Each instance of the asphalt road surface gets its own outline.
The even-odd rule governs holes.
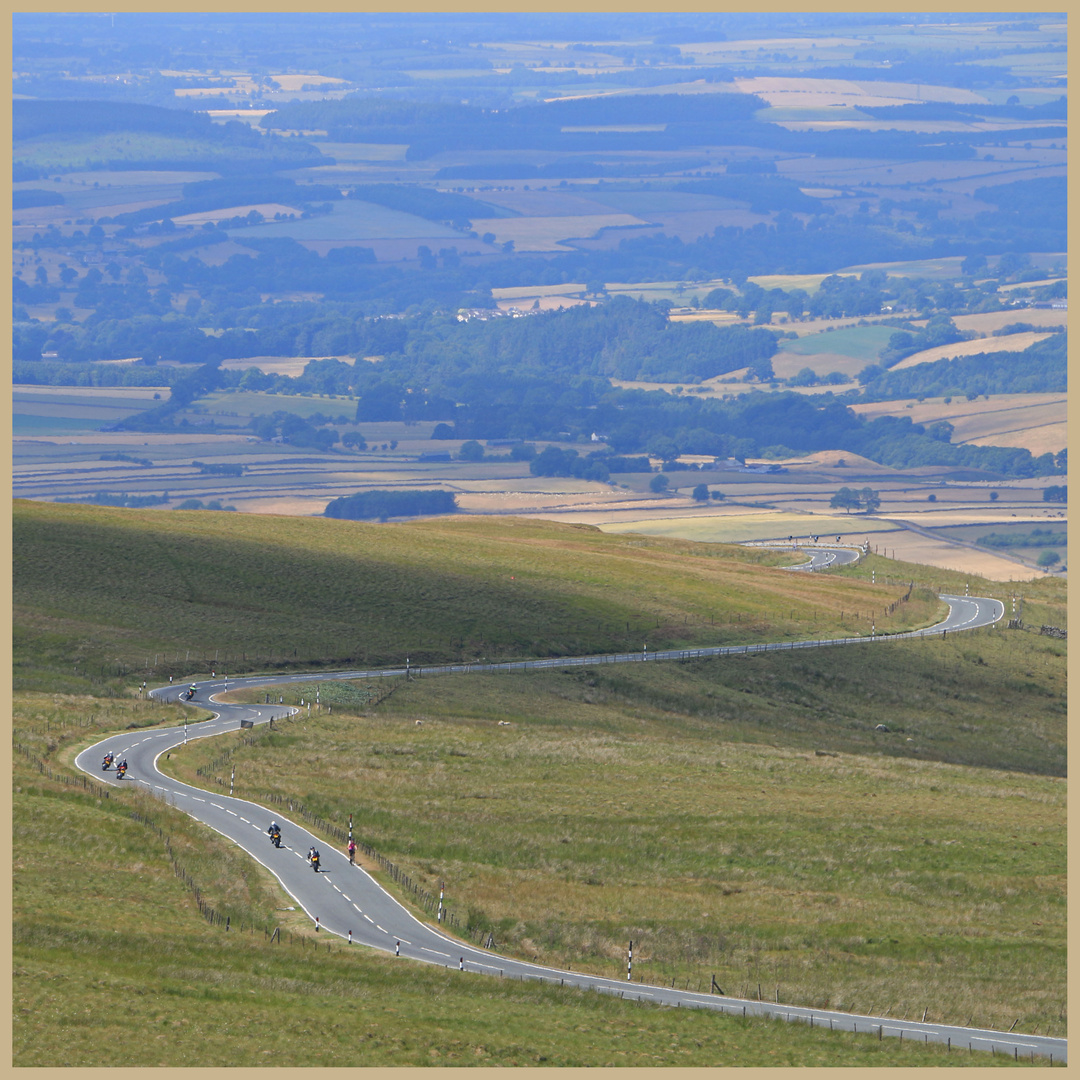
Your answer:
[[[516,960],[459,940],[437,926],[421,922],[343,852],[332,847],[280,812],[176,781],[157,769],[158,758],[185,742],[239,729],[242,721],[258,725],[296,712],[284,704],[241,705],[215,702],[213,696],[228,689],[330,679],[400,677],[406,668],[221,679],[199,683],[191,705],[217,712],[213,719],[192,725],[114,734],[79,753],[75,762],[81,770],[111,784],[140,785],[233,841],[272,873],[321,932],[401,956],[403,960],[435,964],[473,974],[539,981],[618,995],[628,999],[686,1008],[707,1008],[735,1015],[764,1015],[836,1029],[943,1043],[961,1051],[992,1050],[1011,1057],[1052,1056],[1054,1061],[1066,1061],[1067,1040],[798,1007],[595,976]],[[847,643],[876,647],[868,638],[853,638],[643,653],[629,653],[496,664],[452,665],[424,668],[423,674],[541,668],[743,654],[777,649],[806,648]],[[985,598],[944,596],[951,608],[948,617],[936,626],[883,640],[931,635],[991,625],[1005,615],[1001,602]],[[100,768],[106,750],[129,762],[127,777],[117,782],[114,771]],[[186,686],[172,685],[150,691],[160,701],[177,701]],[[274,848],[266,831],[272,819],[281,825],[282,847]],[[321,850],[321,871],[314,872],[306,859],[310,846]]]

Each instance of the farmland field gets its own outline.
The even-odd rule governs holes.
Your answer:
[[[82,388],[31,386],[14,386],[12,421],[14,434],[62,435],[72,430],[94,430],[151,407],[156,393],[164,402],[170,395],[169,388],[126,388],[120,387],[98,388]]]
[[[958,329],[965,331],[973,331],[979,334],[990,335],[994,332],[1019,321],[1030,322],[1033,326],[1050,330],[1064,329],[1067,321],[1067,311],[1043,310],[1020,311],[1010,309],[1003,311],[954,316],[953,320]]]
[[[876,359],[880,351],[887,343],[896,328],[871,325],[846,328],[826,333],[801,336],[798,340],[784,342],[783,351],[803,356],[812,357],[820,353],[833,353],[842,354],[868,363]]]
[[[513,241],[517,250],[528,251],[561,251],[570,250],[559,241],[590,237],[602,229],[642,225],[647,223],[629,214],[599,214],[555,217],[527,217],[475,219],[471,223],[475,231],[482,234],[490,232],[495,235],[497,244]]]
[[[922,351],[909,356],[892,366],[892,370],[906,369],[924,363],[964,356],[972,356],[990,352],[1007,351],[1020,352],[1034,344],[1049,337],[1048,333],[1025,332],[1016,334],[963,341]]]
[[[443,239],[459,238],[461,234],[452,229],[410,214],[358,200],[334,201],[331,213],[306,219],[286,222],[269,222],[236,230],[230,230],[230,234],[242,240],[246,237],[291,237],[298,240],[360,240],[378,238],[404,239],[437,237]]]

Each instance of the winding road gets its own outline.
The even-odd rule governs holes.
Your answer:
[[[230,839],[269,870],[320,931],[415,961],[491,976],[537,981],[613,994],[629,999],[685,1008],[706,1008],[736,1015],[762,1015],[836,1029],[950,1044],[951,1048],[1066,1060],[1067,1040],[799,1007],[596,976],[512,959],[459,940],[437,927],[420,921],[348,857],[283,815],[247,801],[193,787],[168,777],[158,769],[158,758],[187,741],[237,730],[242,723],[263,724],[296,712],[291,706],[231,704],[214,700],[224,690],[343,678],[375,679],[407,675],[516,670],[741,655],[767,651],[861,644],[871,648],[899,638],[922,637],[993,625],[1004,616],[1004,604],[989,598],[943,596],[950,609],[947,618],[933,627],[887,637],[819,640],[482,664],[344,671],[210,680],[199,684],[191,705],[215,710],[215,718],[194,725],[113,734],[82,751],[75,760],[80,770],[111,784],[138,784]],[[130,763],[127,777],[121,781],[100,766],[107,750]],[[185,687],[172,685],[150,691],[158,701],[177,702]],[[266,829],[275,817],[282,829],[282,848],[272,847]],[[305,858],[311,845],[322,851],[322,871],[314,873]]]

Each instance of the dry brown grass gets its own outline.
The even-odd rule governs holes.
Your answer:
[[[969,330],[988,335],[1009,325],[1019,322],[1028,322],[1035,326],[1064,327],[1067,322],[1067,311],[1041,310],[1020,311],[1012,310],[955,316],[953,320],[958,329],[965,331]]]

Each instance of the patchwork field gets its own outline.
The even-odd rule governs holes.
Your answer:
[[[13,388],[12,421],[13,434],[64,435],[77,430],[95,430],[151,407],[156,396],[165,402],[172,392],[166,387],[134,388],[115,387],[103,388],[81,388],[17,385]]]
[[[945,420],[954,425],[954,431],[951,442],[1023,447],[1035,454],[1057,451],[1067,446],[1067,397],[1061,394],[1016,394],[1012,395],[991,395],[988,399],[973,401],[956,400],[946,405],[944,400],[883,402],[852,406],[854,411],[870,419],[883,415],[908,416],[916,423],[927,424]]]
[[[1067,312],[1050,310],[1030,310],[1020,311],[1013,309],[1004,311],[955,316],[953,320],[958,329],[991,336],[993,332],[1020,321],[1031,323],[1033,326],[1050,330],[1058,330],[1065,329],[1067,325]]]

